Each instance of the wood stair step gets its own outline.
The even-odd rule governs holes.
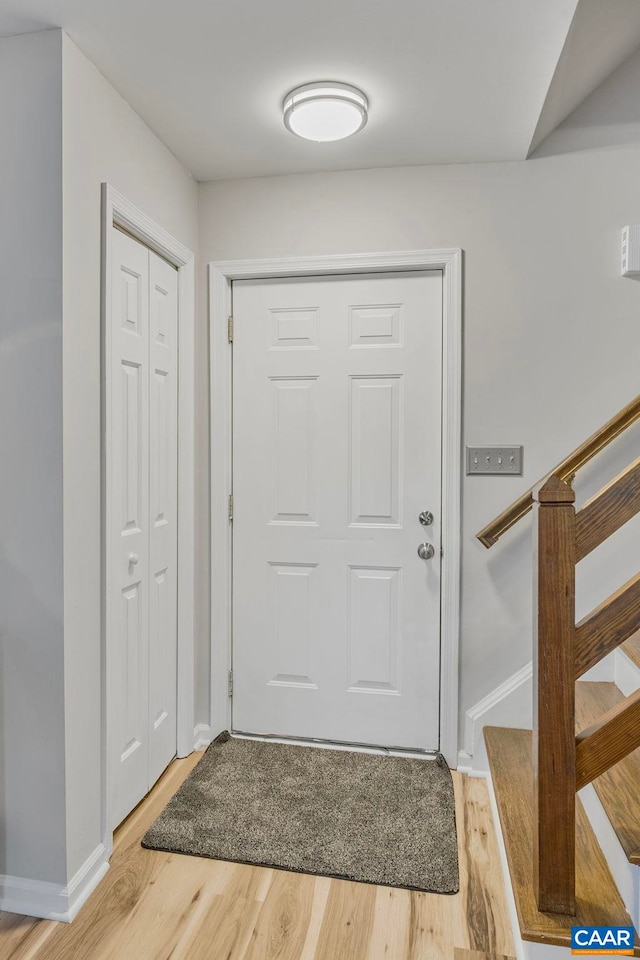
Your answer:
[[[640,864],[640,747],[593,781],[593,786],[603,806],[628,860],[635,864]],[[581,681],[576,684],[576,729],[581,730],[589,726],[625,699],[624,695],[614,683]]]
[[[621,648],[624,652],[636,665],[640,667],[640,630],[621,645]]]
[[[533,889],[533,822],[532,731],[505,728],[485,727],[484,733],[490,770],[503,834],[522,939],[535,942],[571,948],[571,926],[628,926],[632,924],[580,800],[576,798],[576,916],[544,913],[538,910]],[[640,957],[640,941],[636,935],[634,955]]]

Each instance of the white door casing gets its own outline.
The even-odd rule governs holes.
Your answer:
[[[440,538],[442,273],[420,274],[239,282],[234,283],[234,522],[233,728],[239,731],[415,749],[439,748]],[[419,559],[416,547],[425,540],[435,548],[431,560]],[[428,508],[434,515],[433,525],[422,527],[417,515]]]
[[[111,547],[106,599],[111,627],[107,652],[111,756],[108,760],[112,826],[119,824],[147,792],[176,753],[177,446],[177,270],[135,240],[112,227],[111,391],[108,484]]]
[[[114,308],[112,292],[114,224],[118,226],[177,269],[178,334],[178,453],[177,618],[178,626],[177,739],[178,755],[183,757],[192,752],[195,744],[209,739],[209,724],[195,726],[194,712],[195,500],[195,392],[193,387],[195,364],[195,257],[193,252],[106,182],[101,187],[102,211],[102,295],[101,301],[102,341],[102,417],[103,445],[102,468],[103,611],[102,650],[103,694],[101,755],[103,775],[102,804],[103,842],[107,851],[111,852],[114,823],[112,778],[110,764],[114,751],[113,711],[119,709],[112,694],[113,671],[110,660],[111,640],[115,627],[106,599],[111,589],[112,556],[115,547],[111,542],[113,504],[110,499],[111,439],[112,430],[111,395],[113,312]]]
[[[228,516],[228,499],[232,484],[232,405],[231,391],[232,349],[227,340],[227,320],[232,311],[232,282],[241,279],[278,278],[439,269],[443,271],[442,430],[442,531],[443,553],[441,569],[441,648],[440,749],[450,765],[455,766],[458,746],[458,661],[460,602],[461,437],[462,299],[462,250],[446,249],[400,251],[366,254],[345,254],[259,260],[218,261],[209,264],[210,351],[211,371],[211,432],[212,454],[211,512],[212,522],[211,557],[212,632],[211,641],[211,735],[231,727],[231,702],[228,696],[228,671],[231,666],[231,526]]]

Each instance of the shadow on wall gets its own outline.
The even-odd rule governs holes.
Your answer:
[[[529,516],[505,533],[488,551],[487,568],[496,593],[499,593],[506,609],[510,611],[512,618],[516,619],[520,610],[522,595],[522,583],[530,584],[532,575],[532,563],[531,559],[532,543],[532,520]],[[508,507],[515,497],[505,496],[504,508]],[[482,550],[486,549],[483,545]]]
[[[0,472],[0,748],[0,874],[58,883],[66,874],[65,785],[62,506],[62,356],[61,325],[55,311],[59,292],[56,284],[35,284],[19,309],[7,311],[0,341],[0,409],[6,412],[1,424],[3,468]],[[40,303],[46,300],[51,306],[45,310]]]
[[[635,144],[640,143],[640,99],[637,94],[640,87],[640,50],[629,58],[549,135],[530,156],[537,158],[585,150]]]
[[[62,621],[57,612],[48,609],[34,590],[30,579],[12,565],[4,548],[0,545],[0,775],[0,874],[14,874],[14,853],[31,846],[33,832],[38,825],[14,814],[21,807],[26,808],[23,790],[35,779],[37,794],[29,798],[43,807],[49,803],[51,786],[64,775],[58,754],[46,748],[46,731],[56,726],[50,707],[54,688],[58,688],[57,668],[62,675],[61,656],[56,657],[57,665],[52,671],[52,659],[43,652],[41,638],[49,637],[54,648],[60,652],[57,641],[62,635]],[[20,597],[20,609],[14,600]],[[39,767],[33,770],[34,760]]]

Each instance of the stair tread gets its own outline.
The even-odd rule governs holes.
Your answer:
[[[607,814],[609,820],[629,861],[640,865],[640,747],[593,781],[594,788]],[[615,683],[582,681],[576,684],[576,729],[581,730],[589,726],[626,698]]]
[[[576,916],[545,913],[538,910],[533,887],[533,822],[532,731],[505,728],[485,727],[484,733],[490,770],[500,817],[522,939],[570,948],[572,925],[588,926],[633,925],[579,798],[576,802]],[[634,955],[640,956],[640,941],[636,935]]]
[[[624,652],[636,665],[640,667],[640,631],[639,631],[621,645],[621,648]]]

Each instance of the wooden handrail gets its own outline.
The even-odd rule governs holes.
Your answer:
[[[509,529],[513,526],[533,508],[533,493],[548,477],[555,476],[566,482],[570,482],[575,473],[610,443],[640,418],[640,394],[559,464],[537,484],[519,498],[475,536],[485,547],[489,548]]]

